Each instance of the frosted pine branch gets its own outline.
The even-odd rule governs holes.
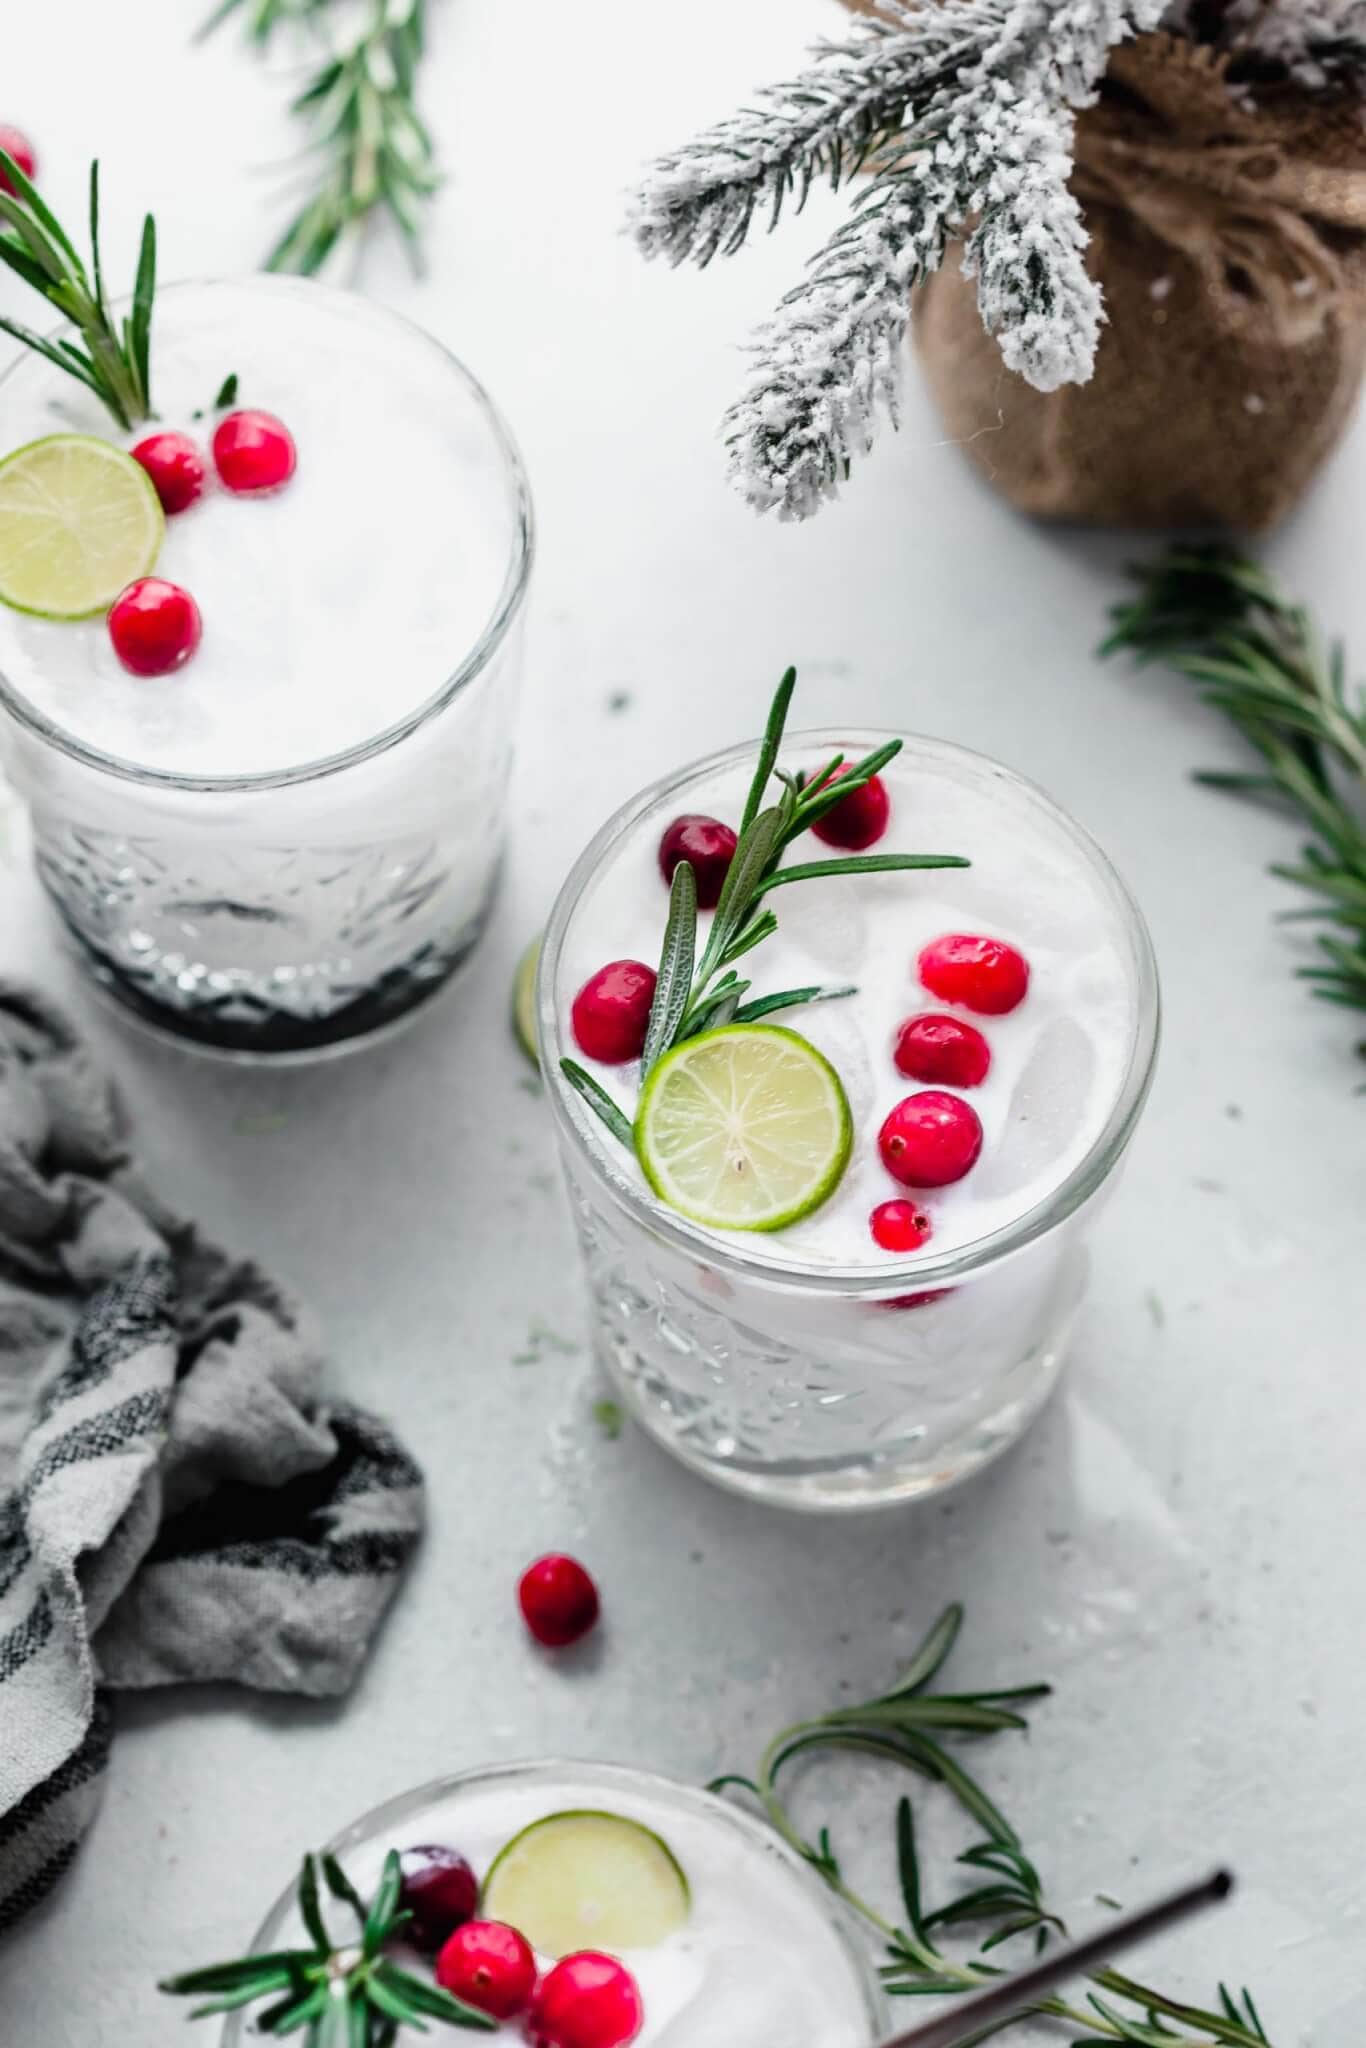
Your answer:
[[[879,136],[879,169],[852,212],[754,341],[748,386],[725,420],[733,479],[755,508],[805,518],[836,493],[854,458],[869,451],[881,412],[895,421],[910,295],[942,262],[950,241],[966,233],[965,268],[977,278],[980,312],[1008,364],[1043,391],[1090,377],[1103,313],[1100,293],[1084,267],[1086,234],[1069,189],[1076,109],[1094,98],[1112,47],[1126,36],[1158,24],[1167,0],[975,0],[905,15],[905,28],[866,31],[882,50],[912,43],[917,68],[902,81],[900,128]],[[699,174],[686,201],[696,221],[725,195]],[[786,121],[783,160],[789,180],[802,166],[795,122]],[[944,61],[946,28],[954,37],[952,62]],[[722,246],[739,246],[734,227]],[[931,43],[939,63],[924,60]]]
[[[914,16],[914,28],[874,20],[861,24],[849,40],[818,45],[814,63],[798,77],[761,91],[757,107],[741,111],[653,165],[639,193],[631,223],[642,254],[705,266],[717,252],[733,254],[744,244],[759,208],[768,206],[770,229],[777,224],[785,201],[795,192],[799,212],[816,180],[827,177],[835,188],[858,172],[877,143],[922,116],[937,95],[981,56],[1003,25],[1004,0],[948,0],[948,4]]]
[[[1229,11],[1232,44],[1237,48],[1284,67],[1297,82],[1311,89],[1366,73],[1366,0],[1294,0],[1269,9],[1263,0],[1235,0]]]
[[[895,421],[910,295],[942,262],[951,240],[966,235],[965,267],[977,280],[980,311],[1007,364],[1043,391],[1091,376],[1103,312],[1099,290],[1085,269],[1086,230],[1069,189],[1077,111],[1095,98],[1112,48],[1129,35],[1159,26],[1171,0],[893,0],[891,21],[861,22],[845,41],[820,47],[811,68],[654,166],[637,200],[633,226],[642,253],[702,264],[740,248],[765,204],[773,225],[790,193],[802,204],[817,176],[843,184],[875,153],[879,168],[840,227],[753,341],[748,385],[724,423],[735,483],[756,508],[804,518],[837,491],[855,457],[870,450],[880,413]]]

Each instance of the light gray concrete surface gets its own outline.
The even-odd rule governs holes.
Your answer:
[[[152,1988],[157,1974],[235,1949],[301,1853],[360,1809],[431,1775],[484,1760],[559,1750],[703,1774],[748,1763],[780,1720],[877,1687],[946,1599],[969,1606],[957,1677],[990,1685],[1046,1675],[1059,1688],[1027,1741],[1001,1737],[978,1761],[1079,1922],[1099,1891],[1131,1901],[1219,1854],[1245,1879],[1238,1903],[1151,1962],[1172,1987],[1208,1996],[1220,1975],[1253,1984],[1277,2048],[1358,2048],[1366,2029],[1366,1775],[1362,1772],[1366,1263],[1362,1258],[1364,1101],[1354,1098],[1350,1020],[1304,997],[1265,862],[1294,850],[1285,826],[1192,787],[1191,767],[1236,761],[1234,743],[1177,682],[1097,667],[1091,653],[1126,547],[1020,523],[965,464],[911,381],[903,430],[862,467],[845,501],[802,530],[758,522],[726,491],[713,427],[741,372],[735,344],[800,268],[822,214],[702,278],[645,269],[619,234],[622,190],[639,160],[725,110],[838,18],[819,0],[697,0],[685,10],[614,0],[528,11],[499,0],[436,0],[425,97],[451,176],[433,212],[426,282],[377,248],[366,287],[423,320],[487,379],[522,439],[542,519],[508,882],[495,925],[465,982],[404,1037],[351,1061],[300,1073],[237,1072],[152,1047],[93,1008],[59,961],[25,875],[11,863],[0,894],[0,962],[68,995],[121,1075],[163,1191],[232,1241],[261,1251],[327,1320],[339,1387],[386,1410],[427,1461],[432,1533],[353,1699],[324,1708],[208,1690],[123,1701],[105,1809],[70,1880],[0,1953],[0,2039],[7,2048],[169,2048],[186,2023]],[[992,752],[1039,780],[1103,838],[1147,908],[1166,979],[1167,1043],[1152,1103],[1097,1243],[1097,1271],[1067,1388],[1018,1453],[941,1505],[839,1526],[785,1518],[714,1494],[634,1436],[602,1438],[549,1126],[505,1026],[510,971],[574,853],[610,807],[662,768],[756,730],[774,678],[789,659],[802,667],[802,720],[917,726]],[[168,275],[250,268],[268,238],[288,74],[269,78],[228,33],[195,53],[187,0],[71,1],[7,21],[1,115],[33,131],[52,198],[76,215],[89,154],[103,157],[114,275],[129,265],[137,211],[156,205]],[[1366,658],[1366,422],[1268,554]],[[602,1577],[607,1625],[588,1655],[548,1663],[524,1639],[512,1598],[519,1567],[547,1546],[578,1551]],[[870,1837],[870,1883],[889,1885],[891,1790],[871,1767],[841,1788],[836,1837]]]

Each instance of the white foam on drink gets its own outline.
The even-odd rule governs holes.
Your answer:
[[[646,2017],[636,2048],[791,2048],[798,2034],[805,2048],[860,2048],[869,2036],[866,2004],[856,1967],[820,1902],[773,1851],[691,1800],[652,1799],[645,1788],[607,1786],[590,1775],[578,1783],[568,1774],[562,1783],[471,1782],[342,1857],[349,1876],[367,1896],[378,1881],[385,1851],[429,1844],[449,1846],[467,1858],[482,1881],[499,1850],[523,1828],[555,1812],[604,1809],[641,1823],[664,1838],[688,1879],[692,1907],[683,1926],[653,1948],[619,1952],[639,1986]],[[512,2021],[482,2037],[492,2043],[526,2043],[522,2021]]]
[[[884,775],[891,798],[891,824],[875,851],[960,854],[972,867],[800,882],[770,896],[780,930],[737,965],[754,983],[750,997],[816,982],[855,982],[856,996],[782,1012],[772,1021],[793,1028],[825,1053],[844,1080],[855,1122],[854,1158],[834,1195],[813,1216],[772,1235],[714,1232],[754,1256],[818,1267],[907,1264],[875,1247],[868,1228],[874,1206],[904,1194],[929,1212],[934,1232],[925,1257],[964,1247],[1003,1228],[1048,1198],[1093,1146],[1123,1089],[1139,1010],[1138,961],[1118,891],[1049,805],[995,765],[953,748],[912,741]],[[991,1044],[992,1066],[985,1084],[962,1092],[982,1120],[985,1144],[977,1166],[952,1188],[919,1191],[899,1189],[880,1162],[876,1135],[891,1108],[924,1085],[899,1074],[891,1057],[896,1030],[909,1015],[945,1010],[974,1022]],[[680,811],[701,811],[739,825],[752,762],[692,783],[618,842],[580,898],[566,938],[556,991],[567,1049],[578,1055],[567,1020],[574,993],[597,968],[616,957],[657,961],[667,898],[656,855],[662,828]],[[1032,968],[1027,999],[1004,1017],[973,1016],[935,998],[917,982],[916,958],[928,942],[957,930],[997,937],[1021,949]],[[583,1062],[631,1114],[638,1091],[637,1070]],[[833,750],[795,738],[782,752],[783,766],[812,772]],[[640,1178],[637,1164],[603,1133],[612,1166]],[[808,839],[786,856],[789,863],[836,852]],[[871,745],[846,743],[851,758]]]
[[[207,776],[270,772],[306,764],[357,746],[401,720],[439,691],[479,639],[496,609],[513,550],[514,529],[498,441],[468,387],[441,349],[415,329],[357,298],[298,281],[257,279],[164,289],[156,300],[151,358],[156,427],[189,432],[209,457],[214,399],[229,372],[238,375],[237,406],[277,413],[297,442],[298,471],[284,490],[257,498],[228,494],[210,473],[204,498],[169,520],[155,573],[190,589],[204,616],[203,644],[185,667],[166,678],[135,679],[117,663],[103,619],[55,623],[0,608],[0,674],[46,718],[82,742],[148,769]],[[92,395],[34,356],[0,384],[0,454],[52,432],[87,432],[130,446],[154,428],[124,436]]]

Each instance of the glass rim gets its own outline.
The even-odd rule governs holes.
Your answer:
[[[754,1250],[719,1236],[662,1204],[647,1187],[614,1165],[609,1139],[591,1110],[558,1070],[565,1051],[553,993],[558,963],[574,911],[585,888],[619,840],[653,811],[703,777],[755,759],[759,741],[754,738],[693,762],[648,786],[615,812],[587,845],[563,882],[546,927],[537,974],[537,1014],[540,1044],[553,1055],[541,1061],[554,1114],[562,1135],[631,1221],[690,1257],[743,1279],[761,1279],[795,1291],[879,1299],[957,1282],[1022,1250],[1067,1220],[1103,1185],[1127,1146],[1151,1086],[1160,1034],[1160,998],[1156,960],[1146,921],[1126,882],[1094,837],[1038,784],[981,751],[926,735],[832,726],[791,732],[784,746],[867,752],[895,737],[918,749],[958,760],[1005,778],[1048,816],[1095,871],[1113,902],[1132,946],[1138,999],[1126,1066],[1109,1113],[1087,1151],[1057,1186],[1011,1221],[955,1249],[881,1265],[813,1264],[777,1256],[762,1233],[754,1233]]]
[[[874,2040],[884,2021],[883,1997],[872,1960],[855,1938],[853,1915],[772,1825],[708,1789],[666,1772],[591,1759],[548,1756],[475,1766],[431,1779],[376,1804],[333,1834],[321,1852],[341,1856],[384,1826],[464,1789],[494,1785],[501,1779],[517,1784],[540,1779],[591,1781],[640,1793],[659,1793],[706,1812],[776,1858],[813,1902],[819,1901],[858,1978]],[[260,1953],[274,1942],[280,1925],[294,1907],[297,1895],[297,1878],[280,1891],[251,1938],[250,1953]],[[244,2010],[227,2014],[220,2039],[226,2048],[239,2041],[248,2018]]]
[[[509,425],[483,385],[447,345],[416,321],[364,296],[310,279],[263,274],[235,274],[222,277],[179,279],[158,287],[159,295],[224,288],[323,297],[396,326],[440,355],[462,385],[491,434],[511,494],[514,531],[509,559],[494,607],[472,646],[441,685],[396,722],[342,750],[283,768],[222,775],[194,774],[149,767],[84,742],[36,709],[0,670],[0,708],[39,740],[96,772],[139,785],[183,792],[233,794],[301,784],[336,774],[393,749],[439,714],[486,667],[503,642],[525,596],[535,552],[534,510],[525,466]],[[30,357],[22,352],[0,376],[0,398],[13,377],[29,367]]]

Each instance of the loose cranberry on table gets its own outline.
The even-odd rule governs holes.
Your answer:
[[[534,2000],[528,2025],[533,2048],[623,2048],[638,2037],[644,2023],[644,2008],[639,1989],[630,1972],[614,1958],[589,1950],[565,1957],[545,1977]]]
[[[945,1014],[927,1013],[906,1020],[899,1029],[893,1055],[896,1068],[908,1078],[929,1083],[942,1083],[955,1088],[979,1085],[986,1077],[991,1063],[991,1051],[985,1036],[971,1024]]]
[[[596,1585],[584,1567],[573,1558],[560,1554],[550,1554],[533,1563],[520,1578],[518,1594],[522,1614],[532,1635],[544,1645],[561,1649],[579,1640],[591,1630],[599,1617],[600,1603]]]
[[[1029,967],[1023,955],[1015,948],[997,938],[953,932],[927,944],[918,957],[919,980],[935,996],[982,1014],[999,1015],[1013,1011],[1024,999],[1029,983]]]
[[[148,436],[131,450],[132,455],[150,477],[164,511],[170,516],[183,511],[201,495],[206,477],[205,463],[199,449],[189,435],[167,430]]]
[[[954,1094],[939,1090],[925,1090],[905,1098],[889,1113],[879,1133],[879,1149],[885,1167],[898,1182],[909,1187],[930,1188],[948,1185],[962,1179],[976,1162],[983,1145],[983,1129],[973,1108]]]
[[[473,1919],[479,1903],[479,1883],[470,1863],[453,1849],[438,1845],[418,1845],[402,1852],[400,1859],[402,1881],[400,1906],[412,1916],[405,1933],[420,1951],[433,1955],[461,1925]]]
[[[32,145],[22,131],[10,125],[0,124],[0,147],[13,161],[27,179],[34,180],[37,174],[37,158]],[[13,194],[15,190],[13,183],[4,172],[0,169],[0,190]]]
[[[501,1922],[472,1920],[458,1928],[443,1945],[434,1968],[438,1984],[456,1998],[494,2018],[509,2019],[526,2009],[536,1987],[537,1969],[533,1950],[520,1933]]]
[[[842,798],[811,826],[812,834],[824,843],[843,850],[855,852],[865,850],[881,838],[887,828],[890,812],[890,799],[882,779],[875,775],[869,781]]]
[[[611,962],[587,980],[573,1002],[571,1020],[577,1046],[589,1057],[606,1064],[623,1064],[639,1057],[643,1049],[657,976],[647,964],[631,960]]]
[[[286,426],[276,416],[260,410],[244,410],[229,414],[215,430],[212,444],[213,458],[221,481],[230,492],[245,494],[273,491],[285,484],[293,475],[297,464],[296,446]]]
[[[686,858],[695,872],[698,909],[709,910],[717,905],[737,844],[737,834],[721,821],[701,814],[685,814],[675,819],[665,830],[659,845],[659,865],[665,880],[671,886],[676,868]]]
[[[107,625],[114,651],[122,665],[131,673],[144,678],[167,675],[183,665],[197,649],[202,635],[202,621],[198,606],[187,590],[155,576],[136,580],[121,593],[108,613]]]
[[[928,1241],[932,1233],[931,1218],[917,1205],[903,1199],[893,1199],[877,1206],[870,1214],[870,1231],[879,1248],[896,1253],[910,1252],[920,1248]]]

